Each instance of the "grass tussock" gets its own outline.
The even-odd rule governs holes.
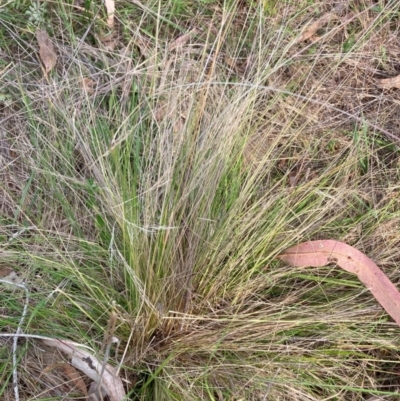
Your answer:
[[[56,2],[39,6],[42,18],[22,19],[33,5],[23,2],[2,4],[0,58],[0,268],[12,268],[26,281],[31,293],[24,332],[71,340],[91,346],[102,359],[102,344],[111,312],[117,315],[114,335],[120,343],[112,349],[110,363],[119,366],[130,400],[295,400],[299,401],[397,399],[399,330],[355,277],[333,266],[309,269],[288,267],[274,258],[285,248],[308,239],[333,238],[353,245],[373,258],[397,285],[399,278],[399,153],[395,136],[398,110],[398,89],[381,89],[376,80],[396,75],[398,22],[396,2],[345,2],[338,8],[329,2],[214,2],[118,2],[116,31],[108,33],[103,9],[92,3],[83,5]],[[32,400],[67,399],[82,396],[62,357],[32,339],[18,346],[20,399]],[[15,333],[24,306],[20,290],[0,289],[2,333]],[[34,33],[37,26],[50,32],[58,55],[56,68],[44,77]],[[4,400],[13,400],[11,340],[1,339],[0,394]],[[313,41],[298,42],[300,30],[329,11],[339,16],[320,27]],[[190,31],[191,35],[180,43],[175,40]]]

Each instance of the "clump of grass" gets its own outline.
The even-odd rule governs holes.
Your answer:
[[[364,400],[370,395],[397,395],[398,344],[395,326],[354,276],[333,267],[308,270],[288,267],[274,259],[285,248],[306,239],[333,238],[347,242],[372,256],[395,282],[398,259],[398,150],[370,125],[388,130],[390,96],[382,94],[385,112],[381,121],[370,103],[345,106],[344,82],[363,93],[353,75],[343,75],[349,63],[359,60],[357,51],[342,53],[343,33],[338,26],[326,27],[326,39],[312,46],[296,43],[296,32],[316,10],[283,2],[280,10],[233,3],[209,8],[198,19],[197,33],[180,49],[167,51],[177,32],[185,31],[187,7],[139,5],[129,19],[130,4],[120,3],[120,46],[111,52],[96,45],[96,29],[86,31],[93,41],[71,37],[74,27],[84,24],[82,15],[75,21],[58,2],[65,26],[52,25],[59,56],[57,68],[44,80],[38,60],[22,51],[34,47],[33,36],[11,41],[18,30],[4,19],[1,24],[8,38],[3,51],[10,66],[3,71],[3,86],[13,101],[2,105],[4,177],[1,186],[1,214],[2,262],[25,276],[32,293],[25,332],[74,340],[100,351],[110,312],[116,313],[119,351],[112,355],[111,363],[120,365],[130,399],[140,400]],[[74,383],[57,386],[58,372],[51,352],[31,341],[20,350],[20,393],[28,400],[75,396]],[[370,33],[389,35],[393,4],[375,11],[353,10],[359,17],[351,28],[360,52],[373,42]],[[23,306],[18,291],[2,291],[2,325],[10,334],[16,330]],[[5,342],[1,365],[2,395],[11,398],[11,352]],[[329,92],[331,81],[340,77],[343,85]],[[337,35],[329,41],[330,28]],[[307,50],[316,48],[311,58]]]

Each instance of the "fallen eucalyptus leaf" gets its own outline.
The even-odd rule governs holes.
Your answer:
[[[61,366],[64,372],[79,391],[86,397],[88,397],[88,392],[85,384],[81,376],[77,370],[74,367],[67,363],[65,363],[61,365]]]
[[[378,85],[382,88],[386,89],[395,88],[400,88],[400,75],[397,75],[397,76],[389,78],[383,79],[379,79],[378,81]]]
[[[10,289],[14,290],[16,284],[21,284],[23,283],[23,279],[17,275],[17,274],[13,269],[6,267],[0,267],[0,278],[1,282],[0,285],[0,289],[4,288],[6,289]]]
[[[121,379],[118,377],[116,369],[107,363],[103,371],[103,363],[101,362],[87,351],[77,348],[75,345],[68,341],[57,339],[47,339],[42,341],[44,344],[58,349],[62,352],[68,355],[71,360],[71,365],[82,372],[97,384],[105,391],[111,401],[121,401],[125,399],[126,395]]]
[[[57,362],[46,366],[40,373],[39,378],[46,374],[55,370],[56,369],[62,369],[67,376],[68,376],[70,380],[69,384],[72,384],[76,388],[86,397],[88,397],[88,392],[85,384],[81,376],[77,370],[72,366],[68,363],[63,363]]]
[[[93,80],[89,78],[86,77],[81,79],[81,86],[84,91],[88,94],[92,94],[95,92],[96,82]]]
[[[192,29],[191,31],[187,33],[180,36],[168,45],[168,50],[170,51],[175,50],[178,48],[180,48],[187,44],[191,37],[197,33],[197,31],[196,29]]]
[[[277,256],[279,259],[295,267],[318,267],[327,265],[331,263],[335,263],[343,269],[358,276],[359,280],[368,288],[380,304],[395,321],[400,327],[400,293],[394,285],[372,260],[358,250],[342,242],[331,240],[320,240],[305,242],[287,249]]]
[[[39,46],[39,54],[45,68],[46,74],[51,71],[56,64],[57,60],[57,55],[54,49],[53,44],[48,34],[45,30],[37,30],[36,35]]]
[[[112,29],[114,26],[114,21],[115,5],[115,1],[113,0],[105,0],[105,5],[107,12],[107,23],[108,27]]]
[[[336,14],[332,13],[326,13],[320,18],[316,21],[307,27],[297,39],[297,42],[302,42],[308,39],[311,39],[322,26],[328,22],[333,19],[337,19],[338,17]]]

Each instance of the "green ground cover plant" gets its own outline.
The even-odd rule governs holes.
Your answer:
[[[399,289],[400,238],[398,120],[400,99],[397,87],[381,80],[398,76],[399,9],[396,1],[221,1],[148,1],[122,0],[117,3],[113,26],[109,24],[106,5],[95,1],[35,2],[22,0],[0,3],[0,275],[25,283],[30,295],[28,304],[23,289],[6,284],[0,288],[0,399],[15,400],[15,357],[20,400],[74,400],[85,395],[76,373],[88,389],[92,380],[69,366],[67,358],[38,339],[20,338],[15,351],[12,336],[19,328],[26,334],[69,340],[90,347],[99,360],[106,358],[104,344],[110,334],[120,342],[112,344],[108,363],[118,368],[129,400],[190,400],[337,401],[390,400],[399,398],[399,328],[355,277],[333,265],[309,269],[292,267],[275,258],[285,249],[304,241],[329,238],[350,244],[371,257]],[[54,66],[46,68],[36,31],[45,31],[54,47]]]

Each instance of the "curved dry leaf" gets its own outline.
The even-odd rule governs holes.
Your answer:
[[[39,54],[45,68],[46,73],[50,72],[56,64],[57,60],[57,55],[54,49],[53,44],[49,36],[46,31],[42,30],[37,30],[36,35],[39,46]]]
[[[13,269],[6,267],[0,267],[0,279],[6,280],[9,279],[11,280],[11,277],[13,277],[15,272],[14,271]]]
[[[114,30],[112,30],[112,31],[105,35],[98,35],[99,40],[106,50],[113,51],[116,47],[117,43],[116,40],[116,36]]]
[[[44,344],[58,349],[68,355],[71,360],[71,365],[82,372],[97,384],[101,384],[101,387],[109,397],[110,401],[121,401],[125,399],[126,395],[121,379],[118,377],[116,369],[107,363],[103,372],[103,364],[95,357],[86,351],[78,348],[68,341],[56,339],[47,339],[43,340]]]
[[[107,23],[108,27],[112,29],[114,26],[114,21],[115,5],[115,1],[113,0],[105,0],[105,5],[107,12]]]
[[[7,267],[0,267],[0,272],[1,288],[14,290],[16,284],[21,284],[23,283],[23,279],[12,269]]]
[[[397,76],[389,78],[383,79],[379,79],[378,81],[378,85],[382,88],[386,89],[395,88],[400,88],[400,75],[397,75]]]
[[[93,80],[87,77],[81,79],[81,85],[83,90],[88,94],[92,94],[95,92],[96,82]]]
[[[85,384],[80,374],[74,367],[67,363],[62,363],[59,362],[48,365],[40,372],[39,379],[43,375],[53,371],[54,369],[61,368],[71,381],[71,384],[74,384],[77,389],[86,397],[88,396],[88,392]]]
[[[338,17],[336,14],[332,13],[326,13],[320,18],[316,21],[307,27],[297,39],[297,42],[301,42],[306,40],[312,38],[321,27],[328,22],[333,19],[337,19]]]
[[[196,29],[192,29],[191,31],[187,33],[180,36],[169,44],[168,46],[168,50],[170,51],[175,50],[178,48],[180,48],[187,44],[188,42],[195,33],[196,35],[197,30]]]
[[[74,367],[67,363],[65,363],[61,365],[61,366],[66,375],[70,378],[71,381],[80,392],[86,397],[88,396],[88,392],[85,384],[81,376],[77,370]]]
[[[306,242],[287,249],[278,256],[279,259],[295,267],[318,267],[327,265],[331,263],[335,263],[346,271],[357,275],[359,279],[371,292],[380,304],[395,321],[400,327],[400,293],[394,285],[372,260],[358,250],[342,242],[331,240],[320,240]]]

